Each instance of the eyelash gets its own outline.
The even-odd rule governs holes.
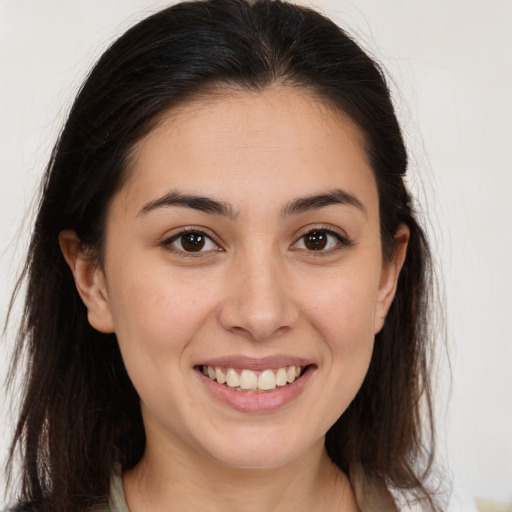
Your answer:
[[[162,241],[161,245],[168,250],[185,257],[199,257],[204,256],[204,254],[213,250],[216,252],[222,251],[220,244],[216,242],[215,237],[208,233],[204,229],[198,228],[185,228],[168,238]],[[204,237],[205,241],[205,244],[209,242],[213,243],[216,247],[216,249],[209,249],[205,251],[201,250],[197,251],[188,251],[183,248],[183,237],[187,235],[195,235]],[[173,246],[174,243],[179,241],[181,238],[181,245],[182,249]]]
[[[344,248],[350,247],[355,244],[347,238],[347,237],[327,226],[318,225],[318,226],[309,227],[297,240],[292,246],[292,250],[301,250],[307,252],[309,257],[326,256],[334,253]],[[319,233],[328,237],[332,237],[336,239],[336,243],[334,246],[327,249],[322,248],[317,250],[296,247],[301,242],[304,244],[305,237],[314,233]]]
[[[223,251],[220,245],[211,234],[200,228],[186,228],[166,239],[161,242],[162,246],[175,253],[185,257],[200,257],[212,251],[218,252]],[[338,251],[345,247],[350,247],[355,244],[349,240],[344,236],[330,228],[323,226],[315,226],[310,228],[305,232],[292,244],[291,249],[305,251],[310,257],[319,256],[324,256]],[[304,238],[315,233],[318,233],[330,237],[334,237],[337,242],[334,247],[330,247],[325,250],[323,246],[318,250],[296,247],[301,241],[304,245]],[[213,243],[217,249],[212,249],[202,250],[203,246],[199,251],[187,251],[183,246],[183,237],[189,234],[204,237],[204,244]],[[173,244],[181,240],[181,249],[174,246]],[[326,244],[329,244],[328,239]]]

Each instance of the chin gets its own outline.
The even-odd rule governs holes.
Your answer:
[[[280,468],[288,465],[292,463],[300,457],[302,453],[293,452],[277,453],[275,451],[262,451],[258,453],[241,453],[219,454],[216,460],[223,465],[232,468],[252,470],[268,470]]]
[[[283,467],[297,461],[316,449],[318,444],[323,445],[324,439],[323,435],[317,442],[307,442],[304,434],[294,436],[265,432],[253,433],[245,432],[229,436],[224,442],[216,443],[207,447],[207,452],[219,463],[227,467],[243,469],[274,469]]]

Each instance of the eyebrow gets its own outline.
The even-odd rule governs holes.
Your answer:
[[[365,207],[357,197],[341,189],[335,189],[328,192],[296,199],[287,204],[282,211],[282,216],[284,217],[305,212],[311,210],[321,209],[322,208],[333,205],[345,205],[354,207],[358,209],[367,216],[367,213]]]
[[[231,218],[235,218],[236,214],[232,205],[226,202],[219,201],[205,196],[190,194],[183,194],[177,191],[172,191],[159,198],[151,201],[145,204],[139,212],[137,216],[143,215],[160,208],[173,207],[186,207],[201,211],[205,213],[225,216]],[[317,194],[296,199],[287,204],[282,210],[281,215],[285,217],[318,209],[333,205],[348,205],[356,208],[366,215],[366,210],[362,203],[353,195],[341,189],[335,189],[325,193]]]
[[[187,207],[207,213],[220,215],[235,218],[235,213],[233,207],[228,203],[219,201],[203,196],[188,194],[183,194],[177,191],[172,191],[161,197],[146,203],[140,211],[137,216],[143,215],[160,208],[171,207]]]

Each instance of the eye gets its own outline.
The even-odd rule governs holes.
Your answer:
[[[175,251],[190,253],[197,253],[211,251],[220,249],[218,245],[207,235],[203,231],[197,230],[188,230],[177,234],[163,242],[165,246],[171,246]]]
[[[336,248],[341,245],[347,245],[347,241],[343,239],[340,235],[332,231],[324,229],[314,229],[301,236],[299,240],[293,245],[293,249],[298,249],[310,251],[321,251],[325,252]]]

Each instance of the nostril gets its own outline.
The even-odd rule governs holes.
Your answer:
[[[255,324],[256,325],[248,327],[234,326],[227,328],[228,331],[235,335],[256,341],[274,340],[286,334],[291,328],[290,326],[280,326],[276,328]]]

